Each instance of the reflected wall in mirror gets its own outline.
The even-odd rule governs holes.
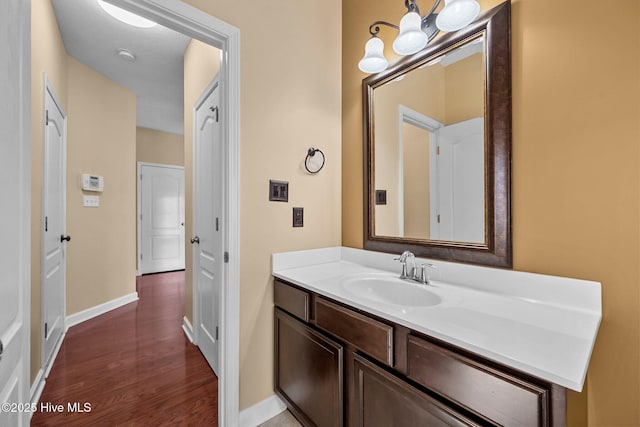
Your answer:
[[[400,253],[408,249],[419,256],[511,268],[510,160],[511,144],[511,89],[510,2],[508,1],[484,13],[466,29],[437,38],[423,51],[403,59],[388,69],[363,80],[365,156],[365,210],[364,249]],[[384,203],[376,199],[375,194],[386,194]]]
[[[377,236],[405,237],[413,239],[455,241],[485,244],[485,202],[484,97],[485,87],[484,34],[446,52],[389,82],[373,90],[375,172],[374,181],[375,189],[385,189],[388,197],[386,205],[376,205],[374,231]]]

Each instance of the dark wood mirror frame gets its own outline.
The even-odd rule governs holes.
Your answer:
[[[495,267],[512,268],[511,203],[511,116],[512,112],[511,89],[511,60],[510,1],[506,1],[481,15],[477,20],[465,29],[443,35],[422,51],[412,56],[404,58],[387,70],[364,79],[362,85],[364,112],[364,249],[398,254],[408,249],[418,256],[449,261],[470,263]],[[482,244],[401,238],[397,237],[378,236],[374,234],[374,219],[375,205],[374,188],[373,89],[417,67],[431,57],[484,32],[486,38],[485,131],[485,179],[486,241]]]

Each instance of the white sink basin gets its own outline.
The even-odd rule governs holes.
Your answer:
[[[398,278],[381,275],[365,275],[367,276],[348,278],[342,281],[342,286],[346,291],[355,296],[379,303],[390,304],[407,307],[423,307],[439,304],[442,300],[439,296],[429,290],[426,285],[405,281]]]

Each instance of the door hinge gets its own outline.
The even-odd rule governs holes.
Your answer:
[[[45,232],[48,232],[48,216],[45,216]]]
[[[216,231],[219,231],[219,218],[216,218]]]
[[[227,263],[229,262],[229,253],[225,251],[224,254],[224,262]]]
[[[143,255],[141,252],[140,257],[141,261],[143,259]]]
[[[440,155],[440,146],[437,146],[436,149],[436,155]]]
[[[440,214],[438,214],[437,217],[437,223],[440,223],[441,222],[440,218]]]
[[[48,323],[45,322],[44,328],[45,340],[48,336]]]
[[[142,182],[143,177],[142,173],[141,175],[140,173],[140,179]]]
[[[220,327],[216,326],[215,339],[217,342],[219,338],[219,328]]]
[[[219,110],[218,106],[211,106],[210,109],[214,114],[215,112],[215,119],[217,123],[219,120]]]
[[[48,125],[49,123],[49,117],[48,110],[45,110],[45,125]]]

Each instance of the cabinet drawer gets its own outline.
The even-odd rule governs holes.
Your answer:
[[[306,322],[309,321],[310,294],[307,292],[279,281],[275,279],[274,284],[274,299],[275,305],[283,309],[293,315]]]
[[[349,343],[378,360],[390,366],[393,364],[393,327],[356,312],[333,303],[318,296],[315,305],[316,326],[332,334]]]
[[[548,390],[534,384],[448,350],[416,336],[408,336],[408,376],[412,379],[437,393],[494,423],[512,426],[544,426],[549,424],[548,408],[549,402]]]

